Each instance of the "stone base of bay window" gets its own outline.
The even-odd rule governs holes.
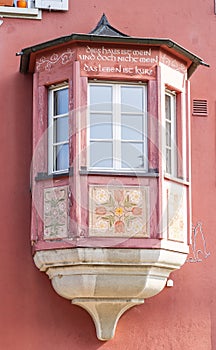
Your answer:
[[[165,287],[168,276],[173,271],[180,268],[185,262],[187,255],[186,250],[183,252],[167,250],[162,248],[154,249],[124,249],[102,248],[74,248],[72,249],[64,249],[39,251],[35,253],[34,258],[35,264],[41,271],[45,271],[51,280],[53,287],[58,294],[88,311],[92,318],[95,324],[98,338],[101,340],[109,340],[114,336],[116,325],[119,319],[124,312],[135,305],[142,304],[145,298],[151,297],[159,293]]]

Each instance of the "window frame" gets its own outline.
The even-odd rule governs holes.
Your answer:
[[[42,18],[42,12],[40,9],[36,8],[24,8],[14,7],[4,6],[0,6],[0,16],[4,18],[15,18],[30,19],[34,19],[41,20]]]
[[[117,173],[132,173],[136,172],[143,173],[148,173],[148,135],[147,100],[147,83],[130,82],[114,81],[96,81],[88,80],[87,99],[88,106],[87,119],[87,168],[89,171]],[[112,129],[113,135],[109,142],[112,142],[113,148],[112,154],[113,166],[111,167],[99,167],[91,166],[90,161],[90,144],[91,140],[90,135],[90,93],[90,85],[103,86],[112,86],[112,95],[113,99],[112,104],[113,109],[112,116],[114,116],[114,121],[112,121]],[[121,100],[121,86],[136,87],[142,87],[143,91],[143,111],[139,113],[143,115],[143,132],[144,136],[142,141],[140,140],[123,140],[121,137],[121,114],[126,114],[119,108]],[[137,168],[128,167],[128,168],[120,166],[122,158],[121,156],[121,150],[120,150],[122,141],[130,143],[131,142],[138,143],[142,142],[144,151],[143,157],[144,161],[144,166]],[[104,139],[97,139],[100,141],[107,141]],[[120,139],[120,142],[116,141]],[[136,114],[139,115],[138,111]]]
[[[177,144],[178,146],[177,139],[177,93],[178,92],[167,89],[165,91],[165,115],[164,119],[165,127],[165,173],[173,177],[178,177],[178,151]],[[169,96],[170,100],[170,118],[167,118],[166,109],[166,96]],[[167,123],[168,125],[169,123],[171,132],[170,137],[170,145],[167,145]],[[167,151],[170,151],[170,163],[169,168],[171,169],[168,169],[167,158]]]
[[[68,146],[68,156],[70,159],[69,150],[69,132],[70,134],[69,127],[69,83],[67,82],[63,82],[63,83],[52,85],[48,87],[48,143],[47,147],[48,157],[48,174],[60,174],[64,173],[69,172],[69,162],[68,164],[68,168],[66,168],[58,170],[54,170],[55,163],[54,162],[54,156],[56,159],[54,148],[55,150],[55,147],[67,144]],[[54,115],[54,92],[59,91],[64,89],[67,88],[68,90],[68,108],[67,113],[57,114],[59,115]],[[68,119],[68,137],[67,141],[54,142],[54,120],[56,120],[60,118],[64,118],[67,117]]]

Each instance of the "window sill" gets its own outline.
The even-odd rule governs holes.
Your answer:
[[[143,177],[159,177],[159,176],[158,172],[151,171],[147,172],[137,171],[127,171],[129,172],[118,170],[119,171],[109,170],[111,171],[105,170],[92,170],[94,169],[89,170],[83,167],[83,168],[80,169],[80,175],[93,175],[112,176],[118,176]]]
[[[38,173],[36,177],[35,176],[35,181],[40,181],[52,179],[60,179],[58,178],[73,176],[73,168],[70,168],[70,170],[65,172],[57,173],[50,174],[42,172],[43,173]]]
[[[14,7],[0,6],[0,17],[11,18],[35,19],[39,19],[39,21],[42,17],[42,11],[38,9],[34,8],[22,8]]]
[[[191,185],[190,184],[190,182],[186,180],[179,178],[173,176],[167,173],[164,174],[164,179],[169,180],[173,182],[187,186]]]

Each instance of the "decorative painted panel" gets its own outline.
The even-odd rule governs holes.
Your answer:
[[[48,239],[50,240],[55,239],[59,239],[67,237],[68,233],[68,186],[59,187],[51,188],[44,189],[44,239]]]
[[[148,209],[149,205],[148,196],[148,187],[128,186],[123,187],[117,186],[89,186],[89,232],[90,236],[119,237],[149,237],[148,222]]]
[[[183,242],[186,240],[187,234],[187,207],[186,194],[187,196],[186,187],[183,185],[177,184],[169,182],[167,190],[167,225],[168,239]]]

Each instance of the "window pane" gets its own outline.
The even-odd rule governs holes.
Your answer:
[[[171,146],[171,124],[170,122],[166,122],[166,146],[172,147]]]
[[[165,117],[166,119],[171,120],[171,96],[167,95],[165,95],[165,115],[166,113]]]
[[[122,168],[143,168],[144,166],[144,150],[143,143],[123,143],[122,141],[121,146],[121,158],[122,160],[121,165],[122,163]]]
[[[55,91],[54,92],[54,115],[56,115],[68,113],[68,88],[67,88]]]
[[[93,167],[105,167],[112,168],[113,166],[113,158],[112,160],[113,149],[112,142],[91,142],[90,145],[90,166]]]
[[[170,149],[166,149],[166,172],[170,174],[172,173],[171,158],[171,151]]]
[[[112,111],[112,86],[90,85],[90,110],[93,111]]]
[[[112,137],[112,115],[110,114],[91,114],[90,117],[90,138],[93,139],[111,139]]]
[[[129,87],[123,86],[125,87],[121,87],[121,106],[122,112],[135,112],[133,111],[142,112],[143,110],[143,87]]]
[[[63,118],[58,118],[54,120],[54,142],[60,142],[67,141],[68,139],[68,117],[61,117]]]
[[[121,120],[121,138],[124,140],[142,140],[144,139],[143,130],[143,115],[137,115],[139,116],[131,115],[122,115]]]
[[[68,144],[64,144],[64,145],[55,146],[54,149],[54,171],[67,170],[68,170],[69,166],[69,146]]]

